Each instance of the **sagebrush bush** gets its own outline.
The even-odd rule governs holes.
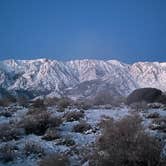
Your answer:
[[[22,129],[17,127],[15,124],[3,123],[4,124],[0,124],[0,131],[1,131],[0,135],[0,139],[1,141],[5,141],[16,140],[20,138],[23,133]]]
[[[48,156],[47,156],[41,160],[39,161],[38,166],[68,166],[70,165],[68,157],[64,154],[53,154]]]
[[[60,135],[55,128],[48,128],[45,133],[43,137],[41,138],[48,141],[51,141],[56,139],[59,139],[60,137]]]
[[[47,106],[53,106],[58,104],[58,102],[60,99],[56,97],[50,98],[51,97],[47,98],[44,100],[44,104]]]
[[[62,120],[58,117],[52,116],[51,113],[46,110],[34,109],[32,109],[32,111],[31,109],[23,119],[21,122],[21,126],[25,129],[26,133],[26,134],[30,134],[32,133],[38,135],[43,135],[48,128],[51,127],[58,127],[62,122]]]
[[[41,146],[41,145],[36,142],[30,141],[29,141],[25,143],[23,150],[24,154],[27,156],[34,154],[34,155],[43,156],[44,154],[44,150]]]
[[[6,144],[0,147],[0,159],[1,161],[7,163],[5,162],[9,162],[15,160],[17,158],[16,147],[12,146],[14,145],[8,144]]]
[[[86,131],[91,129],[92,128],[91,125],[83,121],[73,127],[73,131],[76,132],[82,133]]]
[[[77,121],[81,118],[84,118],[84,112],[80,111],[74,111],[70,112],[67,112],[64,116],[66,120],[66,121],[70,122],[73,121]]]
[[[105,121],[105,125],[103,127],[102,134],[99,138],[96,143],[96,150],[94,154],[94,158],[91,161],[91,165],[104,166],[155,166],[159,164],[160,162],[160,155],[162,150],[162,146],[160,142],[153,137],[145,133],[144,129],[141,124],[141,119],[137,116],[129,116],[119,121],[113,121],[112,119],[110,120]]]
[[[38,99],[34,101],[33,100],[32,106],[36,108],[44,108],[45,107],[44,100],[42,99]]]
[[[74,140],[69,137],[65,137],[67,138],[64,138],[57,144],[61,145],[72,146],[76,144]]]
[[[48,123],[50,115],[50,113],[46,112],[41,112],[41,113],[33,115],[28,115],[25,117],[23,119],[21,123],[22,126],[25,130],[26,134],[30,134],[32,133],[38,135],[43,135],[48,127],[49,123]]]

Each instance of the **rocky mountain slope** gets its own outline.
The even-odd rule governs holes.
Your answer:
[[[42,95],[55,96],[67,95],[74,98],[89,97],[95,96],[96,94],[106,90],[115,95],[120,95],[125,96],[135,89],[145,87],[150,87],[157,88],[163,91],[166,91],[166,63],[152,62],[140,62],[129,65],[115,60],[104,61],[102,60],[75,60],[64,62],[53,60],[44,59],[28,60],[17,60],[9,59],[11,60],[0,61],[0,87],[9,91],[15,94],[22,91],[32,93],[34,97]]]

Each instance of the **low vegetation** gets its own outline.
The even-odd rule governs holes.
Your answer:
[[[16,140],[20,138],[23,133],[22,129],[17,127],[15,124],[3,123],[1,124],[0,125],[0,131],[1,131],[0,135],[0,139],[1,141],[5,141]]]
[[[91,160],[91,165],[106,166],[123,166],[121,165],[128,166],[155,166],[159,164],[161,160],[160,155],[162,150],[162,146],[160,142],[146,133],[145,133],[144,129],[141,124],[141,119],[137,116],[129,116],[119,121],[107,120],[106,120],[104,126],[103,124],[103,129],[101,137],[98,140],[96,144],[96,149],[93,160]]]
[[[0,147],[0,160],[5,163],[15,160],[17,158],[17,154],[16,149],[17,151],[16,147],[10,144],[7,144],[6,142],[6,144]]]
[[[93,127],[89,126],[91,125],[85,122],[86,121],[81,121],[81,122],[73,127],[73,131],[76,132],[82,133],[87,131],[88,130],[89,130]]]
[[[41,138],[47,141],[51,141],[57,139],[61,138],[60,137],[59,133],[58,132],[55,128],[48,128],[45,133],[43,137]]]
[[[50,112],[44,110],[42,111],[36,111],[29,113],[25,116],[21,122],[21,126],[25,129],[26,133],[26,134],[30,134],[32,133],[38,135],[43,135],[49,127],[57,127],[62,123],[60,119],[56,117],[52,117]]]
[[[39,156],[43,156],[44,154],[44,150],[41,146],[41,145],[37,143],[32,141],[27,141],[29,142],[26,142],[24,146],[23,151],[26,156],[33,155],[33,154]]]
[[[69,122],[81,120],[79,119],[84,118],[84,112],[82,111],[70,111],[72,112],[67,112],[64,116],[65,119],[67,119],[65,120]]]
[[[39,160],[38,166],[68,166],[70,165],[68,157],[64,154],[53,154],[48,156],[47,156],[40,161]]]

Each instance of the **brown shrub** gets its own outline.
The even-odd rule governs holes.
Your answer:
[[[52,106],[57,105],[57,104],[59,100],[59,98],[55,97],[51,98],[47,98],[44,100],[44,104],[47,106]]]
[[[150,136],[146,133],[145,132],[141,124],[141,120],[139,117],[135,116],[129,116],[119,121],[108,120],[103,128],[102,135],[98,140],[96,144],[96,149],[93,160],[92,159],[90,165],[107,166],[111,165],[112,166],[155,166],[159,164],[160,160],[160,156],[162,149],[161,143],[160,143],[154,138]]]
[[[38,143],[31,141],[29,141],[25,143],[23,151],[26,156],[28,156],[34,154],[39,156],[43,156],[44,154],[44,150]]]
[[[81,122],[73,127],[73,131],[76,132],[82,133],[86,131],[91,129],[93,127],[89,126],[91,125],[87,123],[83,121],[84,122]]]
[[[66,121],[71,122],[72,121],[76,121],[80,119],[80,118],[84,118],[84,112],[80,111],[71,111],[73,112],[68,112],[64,115],[66,120]]]
[[[0,149],[0,160],[6,163],[7,162],[14,161],[12,160],[16,159],[17,156],[16,151],[16,147],[15,147],[10,144],[7,144],[3,145]]]
[[[48,120],[49,126],[50,127],[57,127],[61,124],[62,124],[63,121],[62,120],[60,117],[52,116],[50,116]]]
[[[23,97],[19,97],[17,100],[17,101],[21,107],[22,106],[27,107],[29,102],[28,103],[28,99],[26,97],[22,96]]]
[[[74,140],[70,138],[67,137],[63,139],[57,144],[61,145],[72,146],[76,144]]]
[[[0,124],[0,131],[1,131],[0,135],[0,139],[1,141],[5,141],[16,140],[20,138],[20,137],[23,133],[23,131],[19,128],[17,128],[17,126],[13,124],[3,123],[5,124]]]
[[[64,108],[66,108],[72,104],[72,100],[66,97],[59,99],[58,103],[57,104],[59,109]]]
[[[82,100],[78,100],[74,102],[74,106],[79,109],[84,110],[86,110],[92,107],[92,102],[91,104],[90,100],[86,100],[80,101]]]
[[[24,129],[25,127],[26,134],[30,134],[32,133],[38,135],[43,135],[48,128],[51,127],[58,127],[62,122],[60,118],[56,117],[52,117],[50,112],[46,111],[40,111],[37,109],[33,109],[33,113],[32,111],[27,114],[23,119],[21,123],[21,125]]]
[[[63,154],[53,154],[51,155],[50,155],[44,158],[40,161],[39,161],[38,165],[41,166],[69,166],[69,160],[67,156]]]
[[[48,141],[51,141],[56,139],[59,139],[60,137],[59,133],[57,132],[55,128],[48,128],[46,131],[45,135],[41,138]]]
[[[38,99],[34,101],[33,100],[32,106],[36,108],[44,108],[45,107],[44,102],[44,100],[42,99]]]
[[[49,121],[50,114],[47,112],[41,112],[41,113],[33,115],[29,115],[25,116],[21,122],[21,126],[25,129],[26,133],[26,134],[30,134],[33,133],[37,135],[43,135],[48,127],[49,125],[48,121]]]

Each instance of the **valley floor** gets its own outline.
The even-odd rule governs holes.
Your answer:
[[[78,112],[81,110],[75,109],[67,109],[63,112],[59,112],[56,107],[48,107],[47,109],[51,114],[59,117],[64,120],[57,129],[59,138],[51,140],[47,140],[43,139],[43,136],[39,136],[34,134],[22,135],[19,139],[15,140],[3,141],[1,140],[0,144],[0,148],[7,144],[11,145],[16,147],[17,154],[15,159],[13,161],[4,163],[5,162],[0,162],[0,166],[36,166],[39,159],[41,155],[35,154],[24,155],[25,147],[26,142],[32,142],[38,146],[43,150],[45,154],[58,153],[62,152],[70,155],[71,165],[74,166],[81,165],[88,166],[88,161],[83,161],[81,154],[77,153],[82,149],[86,147],[90,147],[94,143],[96,139],[100,134],[100,129],[99,124],[101,119],[105,119],[109,117],[116,119],[114,120],[118,120],[128,115],[133,114],[134,111],[130,108],[126,106],[122,106],[124,107],[119,107],[107,109],[90,109],[82,111],[84,113],[84,117],[78,119],[68,120],[64,119],[65,115],[69,112]],[[143,119],[144,126],[147,128],[147,132],[149,132],[155,136],[160,137],[165,143],[166,139],[166,128],[162,129],[155,124],[154,117],[150,115],[156,114],[161,118],[166,120],[166,111],[162,108],[158,108],[156,109],[150,109],[139,112],[139,113]],[[3,112],[4,110],[15,109],[15,110],[10,117],[5,117],[4,115],[0,114],[0,125],[15,122],[19,122],[27,113],[29,109],[19,106],[10,106],[10,108],[6,108],[0,107],[0,113]],[[83,131],[73,131],[74,126],[78,125],[80,123],[87,123],[90,127]]]

